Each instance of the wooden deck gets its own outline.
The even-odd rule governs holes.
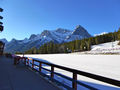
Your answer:
[[[8,58],[6,58],[2,56],[0,56],[0,90],[60,90],[60,89],[56,87],[42,78],[38,75],[33,72],[25,67],[24,65],[20,65],[14,66],[13,64],[13,60]]]

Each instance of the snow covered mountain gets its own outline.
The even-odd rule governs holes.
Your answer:
[[[18,51],[21,52],[25,51],[33,47],[37,47],[38,48],[42,45],[48,42],[53,41],[54,43],[58,43],[69,42],[75,40],[79,40],[85,38],[91,37],[91,35],[86,31],[88,30],[85,30],[82,26],[78,25],[75,29],[74,31],[69,30],[60,28],[57,29],[52,31],[48,30],[44,30],[41,34],[34,35],[36,34],[32,34],[29,39],[27,38],[23,39],[25,40],[20,40],[12,39],[10,42],[6,43],[5,50],[5,52],[11,52],[13,53]]]
[[[0,41],[5,42],[3,43],[8,43],[8,41],[4,38],[2,39],[0,39]]]
[[[87,32],[88,31],[81,26],[79,24],[74,31],[69,35],[66,37],[65,41],[67,42],[75,40],[79,40],[85,38],[91,37],[91,35]]]

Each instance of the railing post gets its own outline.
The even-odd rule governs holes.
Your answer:
[[[27,64],[29,67],[29,59],[27,59]]]
[[[41,72],[42,63],[40,61],[39,64],[39,71]]]
[[[77,74],[75,73],[73,73],[73,78],[74,82],[72,82],[72,86],[74,90],[77,90],[77,81],[76,83],[77,79]]]
[[[34,68],[34,60],[32,58],[32,68]]]
[[[54,78],[54,66],[51,66],[51,78]]]
[[[14,57],[14,65],[17,65],[17,57]]]
[[[26,58],[24,58],[24,63],[26,66]]]

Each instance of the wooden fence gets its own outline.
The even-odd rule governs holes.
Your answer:
[[[50,76],[46,75],[49,78],[54,81],[56,81],[54,78],[54,75],[56,75],[66,79],[72,82],[72,88],[71,88],[68,86],[63,84],[58,81],[56,82],[59,82],[59,84],[60,84],[64,87],[69,89],[70,90],[77,90],[77,84],[82,86],[91,90],[98,90],[97,88],[87,85],[77,80],[77,75],[81,75],[95,80],[101,81],[105,83],[110,84],[115,86],[120,87],[120,81],[118,80],[116,80],[109,78],[98,75],[93,74],[86,72],[78,70],[73,69],[66,67],[50,63],[46,62],[33,59],[25,57],[18,57],[17,55],[17,57],[18,58],[14,60],[18,60],[18,59],[24,61],[24,63],[26,66],[30,66],[32,69],[37,71],[38,72],[43,74],[42,71],[42,69],[47,71],[51,73],[51,74]],[[55,69],[56,68],[67,71],[72,73],[73,77],[71,78],[67,76],[61,74],[54,71]],[[51,70],[47,69],[42,66],[43,64],[46,65],[50,66],[51,68]],[[37,62],[39,64],[34,64]],[[38,69],[37,69],[34,67],[38,67]]]

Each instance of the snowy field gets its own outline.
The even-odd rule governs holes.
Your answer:
[[[79,70],[84,71],[95,74],[107,77],[118,80],[120,80],[120,59],[119,61],[120,55],[86,55],[70,54],[48,54],[42,55],[38,54],[40,55],[24,55],[27,57],[37,58],[39,60],[44,60],[49,62],[52,63],[63,66],[76,69]],[[116,89],[120,90],[120,88],[117,88],[108,84],[91,79],[78,75],[78,80],[82,81],[88,84],[89,85],[93,86],[99,89],[106,90],[118,90]],[[72,73],[57,69],[55,69],[55,71],[61,73],[70,77],[72,77]],[[64,79],[62,79],[59,77],[55,76],[55,78],[61,81],[61,82],[66,84],[70,86],[71,84],[70,82]],[[78,86],[78,89],[83,89],[81,90],[85,89],[84,90],[86,89],[80,86]],[[50,67],[46,66],[45,67],[50,69]],[[49,73],[48,74],[49,76]]]
[[[81,52],[76,52],[79,54],[120,54],[120,45],[118,45],[118,42],[120,41],[113,41],[115,42],[110,42],[97,45],[93,45],[91,48],[91,51]]]

